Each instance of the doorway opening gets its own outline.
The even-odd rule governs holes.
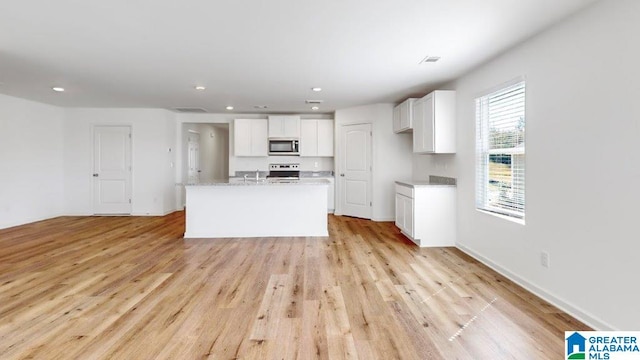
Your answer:
[[[183,146],[182,153],[182,183],[186,184],[193,183],[203,183],[212,182],[218,180],[228,180],[229,176],[229,123],[184,123],[182,126],[182,142]],[[183,190],[182,199],[184,204],[185,199]]]

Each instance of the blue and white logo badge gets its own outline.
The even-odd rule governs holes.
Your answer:
[[[638,342],[640,338],[640,332],[632,331],[565,331],[565,359],[618,360],[640,359],[640,350]]]

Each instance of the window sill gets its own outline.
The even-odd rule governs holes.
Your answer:
[[[522,219],[504,215],[497,213],[484,210],[476,209],[479,212],[496,217],[518,224],[525,226],[525,219]]]

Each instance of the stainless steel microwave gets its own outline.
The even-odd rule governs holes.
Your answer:
[[[268,150],[269,155],[300,155],[299,150],[299,140],[291,138],[280,138],[278,139],[269,139],[269,152]]]

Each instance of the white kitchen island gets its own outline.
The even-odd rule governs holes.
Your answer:
[[[244,181],[224,181],[201,184],[186,185],[186,221],[185,238],[267,237],[320,236],[328,236],[327,213],[327,194],[329,181],[322,179],[303,179],[290,182],[275,182],[250,180]]]

